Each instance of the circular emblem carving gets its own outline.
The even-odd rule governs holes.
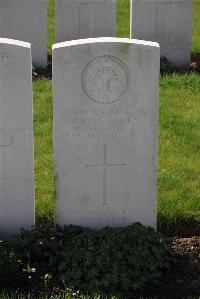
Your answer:
[[[128,67],[118,58],[109,55],[105,55],[96,58],[89,62],[83,71],[82,76],[82,86],[84,91],[89,98],[94,101],[100,103],[105,104],[109,104],[120,100],[120,97],[127,92],[130,86],[130,73]]]

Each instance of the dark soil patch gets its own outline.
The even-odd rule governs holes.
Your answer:
[[[32,75],[33,81],[40,80],[51,80],[52,78],[52,72],[51,65],[47,65],[49,66],[45,69],[41,69],[33,67]]]
[[[196,71],[200,72],[200,53],[196,54],[192,54],[191,61],[191,66],[190,64],[191,69]]]
[[[49,54],[48,59],[48,64],[46,69],[43,69],[37,68],[33,66],[32,76],[34,81],[37,80],[51,80],[52,78],[52,58]]]
[[[164,274],[161,280],[158,290],[154,290],[160,298],[186,298],[189,296],[193,295],[195,296],[200,295],[200,237],[182,238],[176,237],[171,238],[173,250],[177,253],[178,257],[178,262],[176,266],[172,268],[172,270]]]
[[[158,226],[158,231],[162,233],[166,236],[170,238],[173,237],[188,237],[199,236],[200,238],[200,223],[194,223],[194,221],[190,221],[189,223],[185,223],[175,224],[177,223],[172,224],[168,224],[165,222],[160,221],[159,225]]]

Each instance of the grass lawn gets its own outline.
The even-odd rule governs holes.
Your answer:
[[[158,190],[158,212],[159,218],[168,222],[173,221],[177,221],[182,219],[189,220],[196,220],[200,222],[200,155],[199,156],[200,148],[200,75],[186,75],[162,78],[160,82],[160,124],[159,139]]]
[[[200,76],[196,74],[182,75],[167,76],[160,79],[160,111],[159,138],[158,193],[158,217],[160,222],[176,223],[180,221],[190,221],[195,222],[200,221],[200,141]],[[53,167],[52,106],[51,81],[38,81],[33,83],[34,91],[34,121],[35,143],[35,170],[36,202],[36,216],[37,222],[46,221],[53,222],[53,212],[55,193]],[[129,0],[118,0],[117,7],[117,36],[129,36]],[[193,52],[200,53],[200,0],[194,0],[193,39]],[[49,41],[48,48],[50,53],[51,45],[54,40],[54,11],[53,0],[49,0]]]
[[[195,53],[200,53],[200,29],[199,31],[200,25],[200,0],[193,0],[194,4],[193,9],[194,13],[193,14],[193,24],[192,47],[192,52]]]
[[[53,221],[54,201],[55,195],[54,180],[53,157],[53,132],[52,121],[53,119],[52,104],[51,81],[38,81],[33,83],[34,107],[34,126],[35,148],[35,186],[36,208],[36,218],[40,223],[43,219],[44,223],[48,220],[52,222]]]

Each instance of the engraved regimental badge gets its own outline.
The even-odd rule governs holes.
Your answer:
[[[82,76],[82,87],[86,95],[92,100],[99,103],[105,104],[109,104],[120,100],[120,97],[124,94],[129,90],[131,77],[130,78],[130,73],[128,68],[123,61],[118,58],[109,55],[106,55],[95,58],[88,63],[83,71]]]

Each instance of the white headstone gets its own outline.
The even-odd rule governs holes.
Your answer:
[[[156,180],[157,158],[157,125],[158,103],[159,68],[160,53],[158,44],[149,42],[143,42],[136,40],[112,38],[98,38],[61,43],[53,46],[53,72],[55,165],[57,184],[56,222],[61,225],[70,224],[99,228],[107,225],[112,226],[125,226],[139,221],[145,225],[156,227]]]
[[[131,7],[132,15],[131,19],[132,21],[131,27],[132,33],[132,38],[154,41],[158,42],[160,44],[161,52],[161,56],[165,56],[175,67],[184,68],[188,68],[191,60],[192,34],[192,0],[131,0],[132,8]]]
[[[115,36],[116,18],[116,5],[115,0],[56,0],[56,38],[57,42],[62,42],[76,39],[85,38],[112,36]]]
[[[13,40],[5,39],[0,38],[0,130],[0,236],[6,236],[7,237],[20,231],[21,228],[27,228],[34,224],[34,185],[33,162],[33,139],[32,116],[32,76],[31,53],[30,44]]]
[[[12,39],[19,40],[31,43],[33,64],[38,67],[45,68],[47,65],[47,0],[0,0],[0,37],[8,38]]]

